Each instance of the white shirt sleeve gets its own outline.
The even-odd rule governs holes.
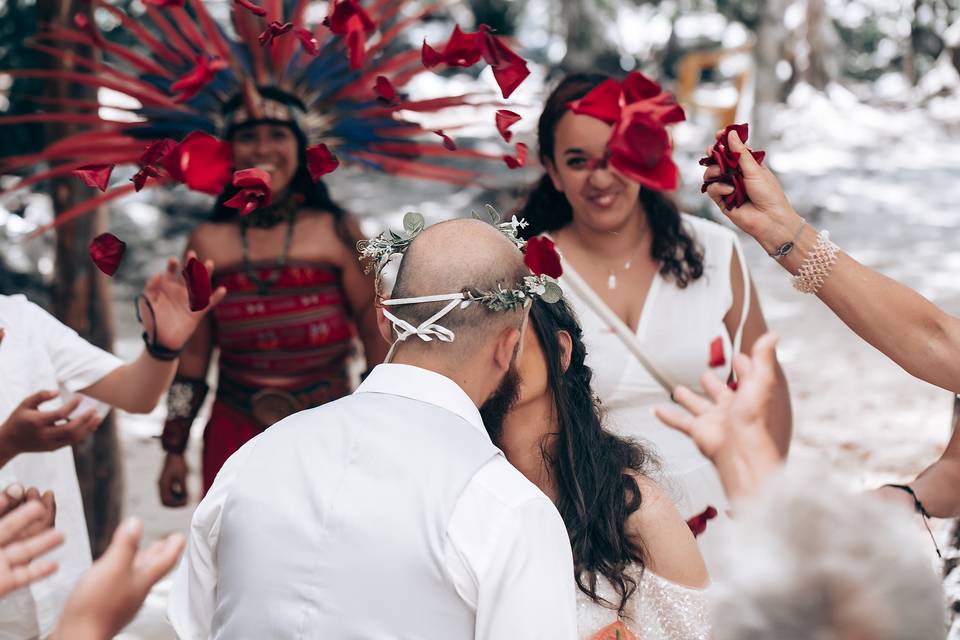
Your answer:
[[[58,381],[70,392],[76,392],[92,385],[123,364],[123,361],[112,354],[91,344],[81,337],[72,329],[68,327],[37,305],[24,299],[23,310],[30,327],[47,351]]]
[[[252,449],[250,441],[225,462],[209,491],[197,507],[192,517],[187,548],[175,573],[167,607],[167,616],[178,638],[182,640],[205,640],[210,637],[213,617],[216,609],[218,581],[219,577],[217,551],[223,511],[236,475]]]

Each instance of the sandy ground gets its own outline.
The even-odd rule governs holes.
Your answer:
[[[768,151],[798,209],[816,226],[829,228],[835,241],[855,257],[921,291],[947,311],[960,316],[960,252],[955,243],[960,222],[960,185],[954,169],[960,153],[960,142],[943,129],[925,124],[919,134],[908,114],[854,111],[842,115],[856,120],[857,137],[840,130],[812,132],[825,116],[818,105],[804,104],[784,131],[783,140]],[[792,464],[821,461],[853,488],[860,489],[909,478],[937,457],[948,437],[952,395],[911,377],[849,331],[820,301],[791,290],[786,274],[750,241],[743,241],[768,322],[782,337],[779,353],[790,384],[795,420]],[[192,508],[169,510],[160,506],[155,486],[162,456],[157,436],[161,428],[161,413],[145,417],[123,416],[121,422],[127,474],[126,511],[144,518],[148,539],[187,529]],[[170,580],[163,581],[154,589],[141,614],[120,637],[127,639],[156,640],[174,637],[162,617]],[[118,352],[129,357],[140,347],[133,333],[118,340]],[[190,449],[191,469],[197,470],[199,428]],[[688,183],[697,170],[689,158],[683,167]],[[199,479],[194,475],[191,495],[196,496]],[[849,120],[832,125],[842,128]]]

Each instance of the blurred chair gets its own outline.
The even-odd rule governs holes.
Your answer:
[[[751,89],[753,72],[748,56],[753,47],[751,43],[735,48],[707,51],[692,52],[683,56],[678,63],[678,76],[677,99],[687,111],[689,116],[705,112],[714,118],[717,129],[736,122],[738,112],[745,97]],[[716,70],[721,82],[701,83],[703,71]]]

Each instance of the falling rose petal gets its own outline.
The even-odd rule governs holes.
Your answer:
[[[424,66],[429,69],[443,63],[449,66],[460,67],[470,67],[477,63],[483,55],[484,49],[484,40],[487,29],[486,25],[481,25],[480,30],[474,33],[466,33],[461,30],[459,25],[455,25],[450,38],[440,52],[424,42],[421,52],[421,58]]]
[[[292,22],[282,23],[279,21],[272,21],[263,32],[259,34],[258,41],[261,46],[272,46],[274,39],[289,32],[294,28]]]
[[[164,138],[152,142],[148,145],[138,161],[141,166],[152,166],[160,163],[163,159],[177,144],[173,139],[168,138]]]
[[[380,75],[376,77],[374,89],[378,102],[387,106],[393,107],[400,104],[400,99],[395,88],[389,79],[385,76]]]
[[[79,167],[71,172],[76,176],[80,178],[87,186],[98,189],[103,192],[106,191],[111,173],[115,165],[113,164],[93,164]]]
[[[309,55],[314,56],[319,55],[319,46],[316,38],[311,31],[303,27],[295,27],[293,31],[294,34],[300,42],[303,51]]]
[[[139,192],[145,185],[149,177],[150,178],[160,178],[160,173],[154,166],[144,166],[135,174],[129,180],[133,182],[136,192]]]
[[[162,161],[163,167],[173,179],[183,183],[193,190],[218,196],[230,181],[233,163],[231,147],[229,143],[220,140],[204,132],[197,131],[190,134],[166,154]]]
[[[497,130],[506,142],[510,142],[512,138],[512,132],[508,131],[512,125],[521,120],[521,115],[509,110],[501,109],[495,113],[495,122]]]
[[[528,240],[524,250],[524,262],[531,272],[537,276],[544,275],[556,279],[562,276],[562,268],[559,255],[552,240],[541,236],[535,236]]]
[[[440,130],[433,130],[432,132],[437,135],[441,137],[443,145],[447,150],[454,151],[457,149],[457,146],[453,139],[448,136],[444,131]]]
[[[153,6],[162,8],[169,7],[183,7],[185,4],[185,0],[142,0],[145,5]]]
[[[626,177],[640,184],[659,191],[671,191],[677,188],[679,172],[671,157],[672,148],[666,128],[649,114],[639,102],[624,108],[622,118],[615,128],[607,146],[609,154],[609,164]]]
[[[210,275],[205,265],[195,257],[191,257],[183,270],[182,274],[186,284],[191,312],[200,311],[208,307],[212,293],[212,287]]]
[[[88,249],[89,254],[92,260],[99,270],[109,276],[113,276],[116,272],[120,264],[126,248],[126,244],[114,235],[110,233],[103,233],[94,238],[90,243]]]
[[[324,24],[335,34],[345,36],[347,45],[350,69],[357,69],[363,66],[366,56],[366,37],[376,29],[376,24],[370,17],[357,0],[336,0],[331,14],[324,20]]]
[[[622,91],[620,83],[613,79],[609,79],[602,82],[595,87],[582,98],[572,102],[568,105],[570,110],[576,114],[589,116],[610,124],[615,124],[620,120],[621,108],[620,102]]]
[[[710,368],[724,366],[726,363],[723,340],[719,335],[711,342],[710,347],[708,365]]]
[[[504,44],[502,40],[483,29],[484,38],[483,57],[491,67],[495,79],[501,90],[504,99],[508,98],[513,92],[530,74],[525,59],[517,54]]]
[[[705,511],[691,518],[687,522],[688,526],[695,537],[698,537],[705,532],[709,521],[717,517],[718,511],[712,506],[708,506]]]
[[[738,381],[736,380],[730,380],[727,384],[728,388],[729,388],[733,391],[737,391],[738,387]]]
[[[511,170],[524,167],[526,163],[528,151],[527,145],[523,143],[517,143],[516,148],[516,156],[504,155],[503,159],[506,164]]]
[[[339,165],[339,161],[325,144],[321,143],[310,147],[306,150],[307,164],[308,171],[311,177],[314,182],[318,181],[321,177],[334,171]]]
[[[271,177],[265,170],[258,168],[251,168],[237,171],[233,174],[232,185],[239,189],[238,193],[224,203],[225,206],[238,209],[240,217],[248,215],[258,208],[269,205],[271,201]]]
[[[196,60],[196,64],[192,70],[173,83],[170,91],[178,95],[174,99],[179,102],[183,102],[189,100],[198,94],[206,84],[210,82],[219,71],[227,68],[228,64],[222,59],[215,57],[199,56]]]
[[[246,9],[255,15],[260,16],[265,16],[267,11],[263,8],[254,4],[248,0],[235,0],[236,4]]]

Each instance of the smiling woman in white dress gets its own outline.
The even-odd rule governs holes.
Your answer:
[[[564,277],[560,279],[565,295],[581,320],[588,354],[587,363],[596,373],[594,386],[606,413],[605,423],[612,431],[648,442],[663,464],[662,479],[685,519],[694,519],[707,512],[723,514],[726,502],[716,473],[689,438],[660,424],[652,415],[652,406],[669,402],[669,395],[626,347],[627,336],[671,383],[700,389],[699,377],[708,370],[729,379],[733,353],[749,350],[756,339],[766,331],[766,324],[750,281],[738,240],[732,231],[715,223],[681,213],[665,194],[628,179],[606,163],[606,147],[613,127],[600,119],[570,111],[569,104],[584,97],[607,78],[593,74],[569,76],[549,96],[538,125],[539,154],[546,171],[517,215],[527,220],[526,236],[550,233],[563,257]],[[778,368],[778,389],[771,409],[774,440],[785,454],[791,435],[791,410],[786,382]],[[619,335],[587,300],[571,291],[570,278],[580,279],[621,326]]]
[[[619,630],[621,640],[706,640],[709,636],[705,593],[708,575],[693,535],[669,497],[646,474],[657,465],[644,447],[603,430],[600,411],[591,387],[591,371],[584,363],[586,353],[577,319],[563,300],[554,304],[534,303],[517,372],[521,381],[517,401],[506,414],[488,405],[481,413],[492,439],[511,463],[553,500],[569,533],[578,590],[578,636],[584,640],[614,640]]]

